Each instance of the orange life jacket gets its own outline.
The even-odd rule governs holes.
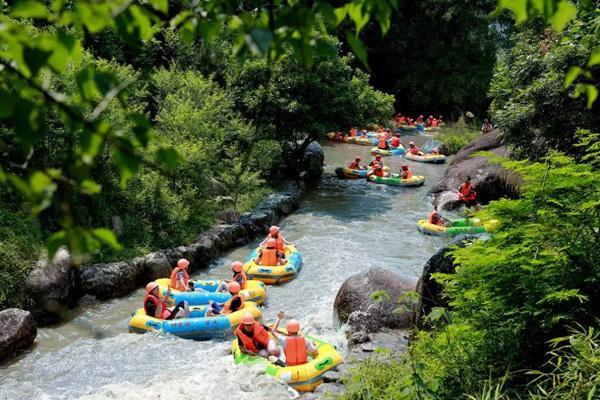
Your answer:
[[[411,150],[409,150],[411,154],[415,155],[419,155],[419,148],[416,146],[413,147],[409,149]]]
[[[384,149],[384,150],[388,148],[387,143],[385,137],[380,137],[378,143],[378,148],[380,149]]]
[[[443,226],[443,221],[439,216],[439,214],[435,211],[433,211],[429,214],[428,221],[431,224]]]
[[[403,170],[402,169],[401,174],[403,177],[402,179],[411,179],[413,176],[413,172],[410,170]]]
[[[187,291],[188,287],[187,287],[189,279],[189,275],[186,270],[178,267],[175,267],[171,273],[170,278],[170,287],[177,290],[183,291]],[[177,279],[177,275],[179,271],[183,272],[184,276],[184,283],[185,287],[182,288]]]
[[[236,282],[240,285],[240,290],[245,290],[247,286],[247,277],[244,271],[240,271],[242,272],[236,273],[233,275],[232,280]]]
[[[359,163],[361,162],[357,161],[353,161],[348,167],[350,169],[359,169]]]
[[[306,341],[304,337],[296,336],[287,336],[285,340],[285,346],[284,351],[286,359],[286,365],[291,366],[304,364],[308,361],[308,357],[307,346]]]
[[[262,249],[260,263],[260,265],[267,266],[277,266],[278,264],[279,259],[277,249],[272,249],[264,248],[266,249]]]
[[[276,239],[276,250],[283,252],[284,250],[284,242],[283,238],[281,234],[277,234],[276,238],[269,233],[268,237]]]
[[[393,137],[391,140],[391,146],[397,148],[400,146],[401,142],[400,138],[396,137]]]
[[[462,198],[466,201],[472,201],[476,199],[476,193],[473,189],[473,185],[469,182],[467,183],[463,183],[459,188],[459,192],[462,196]]]
[[[435,127],[434,128],[438,126],[438,121],[435,119],[433,119],[431,123],[431,127]]]
[[[243,308],[244,302],[244,297],[238,294],[232,297],[232,298],[225,302],[223,310],[225,314],[237,311]],[[235,309],[232,309],[231,307],[234,301],[234,299],[239,299],[239,307]]]
[[[261,324],[255,322],[253,326],[253,332],[252,337],[248,336],[243,329],[241,323],[236,330],[235,334],[242,342],[244,348],[253,352],[256,353],[261,349],[267,349],[268,347],[269,337],[268,333]],[[258,343],[261,347],[257,346]]]
[[[355,137],[357,135],[357,131],[355,129],[351,129],[350,132],[350,136]]]
[[[166,319],[171,313],[168,309],[166,303],[157,297],[150,294],[147,294],[144,300],[144,308],[146,315],[153,317],[155,317],[155,313],[153,313],[148,309],[147,304],[149,300],[153,302],[155,306],[155,309],[159,309],[158,308],[161,303],[163,307],[161,317],[161,319]]]
[[[384,173],[383,168],[377,168],[374,170],[374,174],[379,177],[383,177],[384,175]]]

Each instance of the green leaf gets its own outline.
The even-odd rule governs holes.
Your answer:
[[[31,147],[39,141],[41,137],[40,131],[41,121],[40,109],[30,102],[22,101],[15,106],[13,119],[15,131],[17,138],[25,154],[29,153]]]
[[[129,179],[134,176],[140,167],[140,162],[138,158],[129,152],[116,148],[112,151],[119,170],[121,177],[121,186],[124,187]]]
[[[265,54],[269,47],[272,41],[272,34],[270,30],[256,28],[251,30],[249,35],[250,36],[246,35],[247,43],[251,51],[252,51],[256,54]]]
[[[0,119],[9,117],[13,114],[15,105],[15,96],[5,91],[0,91]]]
[[[157,161],[164,165],[168,170],[173,170],[177,165],[181,158],[178,152],[174,148],[170,147],[164,148],[159,148],[156,155]]]
[[[133,113],[129,115],[129,119],[135,124],[132,129],[136,137],[144,148],[147,146],[149,137],[148,138],[148,133],[151,127],[150,121],[146,117],[146,116],[140,113]]]
[[[598,90],[595,86],[591,84],[587,84],[586,86],[587,106],[588,109],[591,109],[598,96]]]
[[[168,0],[150,0],[150,3],[154,9],[161,12],[165,14],[168,12]]]
[[[29,179],[30,186],[33,192],[39,194],[45,192],[48,187],[54,183],[51,178],[41,171],[35,171]]]
[[[91,180],[87,179],[85,179],[80,184],[81,188],[86,194],[91,195],[96,194],[101,192],[101,185]]]
[[[195,36],[196,28],[195,20],[188,20],[179,30],[179,36],[182,43],[186,45],[191,45],[194,41]]]
[[[4,183],[6,180],[6,173],[5,175],[4,171],[0,165],[0,183]]]
[[[549,21],[553,27],[557,32],[561,32],[570,21],[576,16],[577,10],[575,6],[567,0],[562,0],[558,5],[556,12],[549,18]]]
[[[86,164],[91,164],[93,160],[99,152],[104,141],[103,137],[95,133],[91,133],[87,130],[82,130],[80,137],[80,146],[82,153],[82,161]]]
[[[362,3],[350,3],[347,7],[348,14],[350,18],[354,21],[356,30],[357,33],[361,31],[364,26],[368,23],[370,17],[368,12],[363,12],[363,8]]]
[[[91,33],[97,33],[108,25],[112,24],[113,20],[108,3],[104,2],[89,2],[80,1],[76,2],[79,18],[80,16],[82,22]]]
[[[82,97],[85,101],[91,101],[94,97],[98,95],[98,91],[94,79],[94,70],[91,66],[87,66],[78,73],[77,78],[77,82],[80,93]]]
[[[390,295],[389,294],[386,290],[377,290],[370,294],[370,298],[376,303],[380,303],[386,301],[390,301],[391,299]]]
[[[567,72],[565,76],[564,86],[567,87],[571,85],[574,81],[580,74],[582,70],[583,69],[577,66],[571,66]]]
[[[327,57],[333,57],[338,54],[337,53],[338,51],[336,47],[327,41],[322,39],[318,39],[315,46],[316,53],[319,55]]]
[[[32,77],[36,76],[41,68],[47,65],[47,61],[51,54],[51,52],[37,49],[37,48],[26,47],[23,51],[24,60],[30,72]]]
[[[361,40],[352,34],[348,32],[346,36],[347,40],[351,47],[354,53],[367,69],[369,68],[367,60],[367,52],[365,47]]]
[[[528,19],[527,4],[527,0],[499,0],[499,8],[509,9],[514,14],[516,23],[520,24],[524,22]]]
[[[111,230],[104,228],[97,228],[92,230],[92,234],[97,238],[105,243],[109,245],[116,250],[121,250],[122,246],[120,245],[114,232]]]
[[[48,10],[43,1],[25,0],[17,0],[11,8],[10,13],[11,17],[30,18],[45,18],[49,16]]]
[[[588,61],[588,67],[592,67],[596,65],[600,64],[600,47],[597,47],[593,49]]]
[[[48,250],[48,260],[52,260],[54,256],[61,246],[64,246],[68,244],[66,230],[61,230],[56,232],[50,236],[47,242],[46,246]]]

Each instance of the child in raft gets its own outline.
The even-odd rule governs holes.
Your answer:
[[[244,301],[244,297],[239,294],[240,290],[240,286],[237,282],[233,281],[228,283],[228,289],[232,297],[224,303],[220,303],[212,301],[209,301],[206,314],[207,317],[215,316],[220,315],[226,315],[234,312],[239,310],[243,307]]]
[[[318,352],[313,342],[300,335],[300,323],[294,319],[290,319],[286,324],[287,335],[280,334],[277,330],[280,322],[285,318],[285,314],[282,309],[277,316],[278,317],[271,331],[273,335],[281,346],[285,357],[285,365],[288,366],[302,365],[308,362],[308,354],[314,359],[318,356]]]

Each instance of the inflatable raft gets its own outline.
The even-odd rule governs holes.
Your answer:
[[[397,127],[398,130],[406,132],[413,132],[417,130],[417,126],[415,125],[401,125]]]
[[[243,308],[230,314],[211,317],[205,317],[207,305],[197,306],[190,307],[190,313],[188,318],[182,318],[170,320],[163,320],[148,316],[142,307],[134,312],[129,322],[129,332],[134,333],[159,332],[165,334],[171,334],[180,337],[198,340],[209,339],[216,337],[225,337],[230,335],[235,327],[241,323],[242,315],[247,312],[251,312],[257,319],[262,317],[261,313],[254,302],[245,302]]]
[[[248,257],[244,265],[244,269],[249,279],[256,279],[268,284],[277,284],[287,282],[295,278],[300,271],[302,266],[302,258],[300,254],[293,245],[285,246],[285,255],[286,263],[278,266],[264,266],[256,264],[254,261],[258,255],[260,247],[255,249]]]
[[[232,342],[232,352],[235,364],[263,364],[265,368],[264,372],[268,375],[272,376],[287,384],[296,390],[301,392],[312,391],[323,382],[323,375],[328,371],[340,364],[343,363],[343,359],[334,346],[322,340],[306,335],[306,339],[311,340],[315,345],[319,355],[305,364],[294,366],[281,367],[270,363],[266,358],[250,356],[240,351],[237,339]],[[283,329],[280,333],[285,334]]]
[[[210,300],[222,303],[228,300],[232,296],[227,292],[216,292],[220,282],[213,280],[196,280],[193,287],[202,289],[206,291],[196,291],[182,292],[171,288],[171,296],[166,300],[169,305],[174,305],[182,301],[187,301],[189,305],[199,305],[208,304]],[[244,299],[261,305],[266,299],[266,288],[263,282],[255,280],[248,280],[246,289],[240,291],[240,295],[244,296]],[[163,298],[165,297],[171,280],[167,278],[162,278],[155,281],[159,286],[159,291]]]
[[[372,146],[376,145],[378,140],[375,138],[376,139],[361,138],[363,137],[358,138],[358,136],[354,141],[355,144],[363,145],[368,146]]]
[[[367,174],[369,171],[368,169],[356,170],[357,169],[344,168],[338,167],[340,168],[336,168],[335,173],[338,178],[343,179],[354,179],[365,178]]]
[[[451,220],[451,226],[440,226],[429,223],[428,220],[418,220],[417,227],[421,233],[438,236],[455,236],[461,234],[475,234],[487,232],[486,227],[481,223],[479,219],[475,218],[470,220],[462,219]]]
[[[405,149],[401,144],[400,147],[391,149],[389,150],[384,150],[380,149],[377,147],[373,147],[370,152],[372,156],[379,155],[384,156],[388,156],[401,155],[405,153]]]
[[[388,177],[378,177],[372,174],[369,178],[369,181],[376,183],[396,186],[411,187],[416,187],[424,185],[425,181],[424,176],[414,176],[409,179],[401,179],[398,174],[393,174]]]
[[[418,155],[415,155],[407,151],[404,155],[405,158],[408,159],[412,161],[426,163],[440,164],[445,163],[446,160],[446,156],[441,154],[438,155],[428,154],[422,156]]]

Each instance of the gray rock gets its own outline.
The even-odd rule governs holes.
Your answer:
[[[425,326],[423,320],[426,315],[430,313],[433,307],[442,307],[446,308],[449,306],[446,300],[442,296],[442,286],[431,276],[435,273],[444,273],[449,274],[455,272],[454,259],[451,254],[452,249],[458,247],[462,248],[477,240],[481,240],[480,235],[465,235],[456,236],[447,246],[442,248],[427,261],[417,285],[416,293],[419,293],[419,302],[416,306],[415,315],[415,321],[416,325],[422,328]]]
[[[416,282],[410,282],[406,279],[388,270],[380,268],[373,268],[367,272],[352,276],[343,283],[337,294],[334,306],[340,321],[349,324],[353,332],[376,332],[383,327],[394,328],[409,328],[413,316],[412,311],[396,313],[394,311],[400,305],[396,302],[405,292],[415,290]],[[380,290],[386,291],[391,300],[376,303],[370,298],[371,294]]]
[[[6,359],[15,353],[32,345],[37,335],[37,329],[35,321],[32,314],[27,311],[15,308],[0,311],[0,337],[0,360]]]
[[[163,252],[159,251],[148,254],[142,258],[141,262],[143,265],[143,274],[145,282],[149,282],[159,278],[169,277],[172,270],[172,266],[167,257]]]
[[[144,276],[144,264],[139,262],[128,261],[130,262],[119,262],[96,264],[84,268],[81,273],[81,281],[84,292],[93,296],[100,300],[104,300],[119,297],[126,295],[134,290],[142,284]]]
[[[227,223],[230,224],[239,222],[241,215],[240,213],[233,209],[230,208],[228,209],[216,212],[214,215],[215,220],[219,221],[223,223]]]
[[[75,306],[81,294],[80,271],[75,265],[68,251],[62,248],[56,254],[52,262],[39,266],[31,272],[27,279],[26,286],[26,292],[31,301],[27,308],[34,314],[36,321],[45,324],[53,323],[59,320],[63,314],[67,312],[68,308]]]
[[[301,176],[304,181],[309,182],[314,182],[320,178],[323,170],[324,156],[324,151],[319,142],[313,141],[307,147],[302,160],[301,167]]]
[[[429,193],[434,196],[433,204],[443,209],[452,210],[457,208],[461,205],[458,201],[457,191],[466,176],[471,176],[474,187],[477,192],[477,199],[480,203],[485,204],[503,197],[513,198],[518,196],[521,181],[518,175],[504,169],[499,165],[490,163],[487,158],[478,156],[473,158],[473,154],[479,151],[489,151],[495,155],[508,156],[508,149],[503,145],[497,129],[476,139],[459,151],[454,157],[442,178],[432,188]]]

